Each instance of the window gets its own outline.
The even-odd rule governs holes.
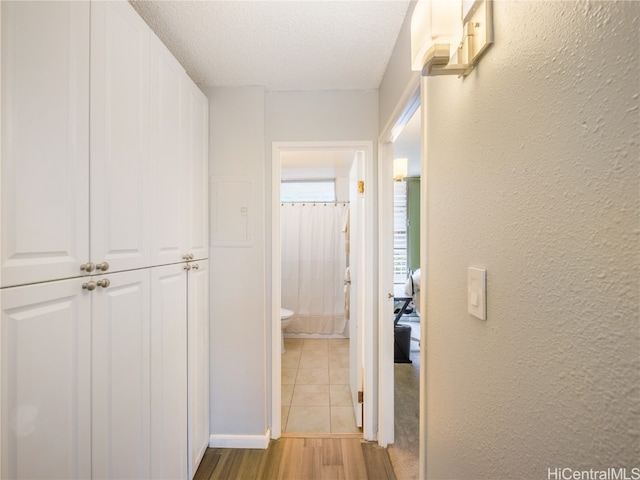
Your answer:
[[[313,180],[303,181],[299,180],[291,181],[281,181],[281,202],[336,202],[335,180],[330,180]]]
[[[408,262],[407,239],[407,190],[405,181],[394,182],[394,238],[393,242],[394,254],[393,258],[394,284],[404,284],[408,276]]]

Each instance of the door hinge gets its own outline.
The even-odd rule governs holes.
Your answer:
[[[358,391],[357,396],[357,400],[359,404],[362,404],[364,400],[363,395],[363,391]]]
[[[365,190],[365,186],[364,181],[360,180],[359,182],[358,180],[358,193],[360,194],[364,194]]]

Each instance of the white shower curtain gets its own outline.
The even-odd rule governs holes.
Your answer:
[[[342,334],[346,323],[344,307],[345,301],[343,285],[346,262],[345,245],[343,229],[347,208],[345,204],[324,203],[282,204],[281,213],[282,264],[282,307],[295,311],[295,316],[286,331],[292,333],[321,334]]]

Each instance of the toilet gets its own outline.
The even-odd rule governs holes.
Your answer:
[[[285,308],[281,308],[281,353],[285,353],[284,336],[284,330],[291,322],[294,312]]]

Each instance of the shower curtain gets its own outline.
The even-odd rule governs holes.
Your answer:
[[[282,306],[295,312],[293,319],[286,331],[292,333],[319,334],[342,334],[345,326],[344,293],[343,287],[346,261],[344,233],[342,231],[348,206],[341,203],[298,203],[281,205],[282,269]]]

